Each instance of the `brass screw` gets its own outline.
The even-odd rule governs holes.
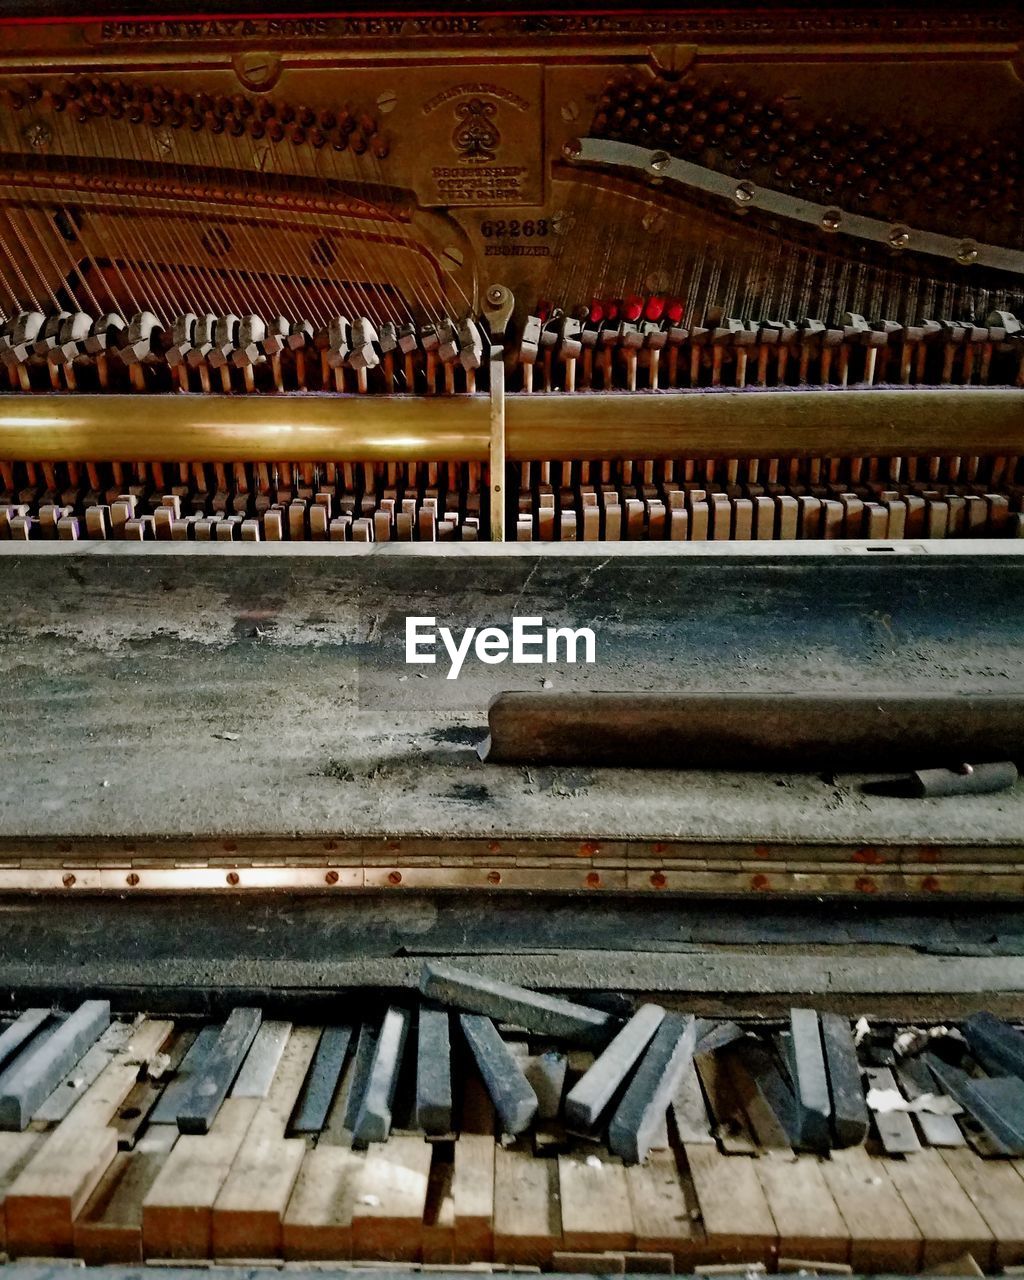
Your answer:
[[[955,256],[958,263],[964,266],[969,266],[977,260],[978,254],[978,246],[973,240],[965,239],[958,246]]]
[[[837,232],[841,226],[842,220],[842,212],[837,208],[829,208],[824,211],[821,218],[821,223],[822,229],[828,232]]]
[[[890,229],[888,240],[890,247],[897,250],[905,248],[910,243],[911,235],[910,229],[902,225],[896,225]]]
[[[500,884],[501,880],[501,874],[497,871],[490,871],[487,876],[488,883],[495,885]]]
[[[339,873],[335,870],[328,870],[325,876],[325,880],[328,885],[334,885],[338,883],[339,877]]]
[[[76,882],[76,876],[70,872],[63,875],[62,882],[65,888],[72,888]]]
[[[240,881],[240,875],[235,871],[231,871],[227,873],[226,880],[229,885],[234,886],[238,885]]]
[[[753,184],[747,181],[743,181],[737,184],[734,193],[734,197],[737,203],[742,204],[748,204],[753,200],[755,193],[755,189]]]
[[[396,886],[402,882],[402,874],[398,871],[391,871],[388,875],[388,882]]]
[[[661,173],[670,166],[671,158],[665,151],[656,151],[651,157],[648,165],[649,169],[655,173]]]
[[[575,160],[579,159],[582,153],[582,144],[579,138],[571,138],[563,146],[563,154],[566,159],[571,160]]]
[[[126,877],[126,881],[129,886],[133,887],[138,885],[140,881],[140,877],[137,873],[133,872]]]

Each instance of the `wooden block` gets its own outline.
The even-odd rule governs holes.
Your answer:
[[[219,1258],[264,1258],[282,1255],[282,1221],[307,1148],[303,1139],[285,1139],[284,1133],[321,1035],[316,1028],[297,1028],[290,1037],[266,1099],[260,1102],[213,1206],[211,1222],[212,1257]]]
[[[559,1250],[553,1253],[552,1262],[552,1271],[559,1273],[609,1276],[625,1274],[625,1259],[623,1253],[564,1251]]]
[[[351,1257],[352,1237],[352,1214],[367,1154],[344,1147],[322,1144],[306,1152],[282,1224],[283,1258],[291,1260],[343,1260]]]
[[[623,1250],[633,1248],[635,1235],[625,1169],[619,1161],[597,1155],[568,1154],[557,1157],[564,1249],[586,1251]]]
[[[698,1144],[686,1144],[684,1148],[689,1172],[694,1188],[710,1255],[724,1262],[767,1262],[777,1245],[776,1225],[756,1171],[757,1160],[751,1158],[724,1156],[716,1147]]]
[[[73,1226],[75,1253],[89,1265],[120,1263],[142,1264],[142,1203],[179,1135],[175,1126],[150,1126],[144,1146],[131,1153],[120,1152]]]
[[[849,1232],[851,1244],[849,1260],[856,1272],[866,1274],[885,1272],[910,1273],[918,1270],[922,1251],[921,1233],[888,1176],[886,1161],[870,1157],[861,1146],[833,1151],[831,1158],[821,1163],[821,1171]]]
[[[777,500],[778,517],[777,522],[777,537],[781,540],[793,540],[797,538],[798,518],[799,511],[797,499],[787,495],[780,495]]]
[[[292,1029],[291,1022],[267,1020],[261,1024],[231,1090],[231,1097],[245,1097],[266,1098]],[[210,1032],[216,1029],[206,1028]]]
[[[676,1270],[682,1274],[707,1256],[704,1232],[691,1213],[696,1206],[688,1203],[684,1186],[678,1172],[674,1155],[666,1151],[654,1151],[643,1164],[629,1166],[626,1170],[627,1187],[632,1211],[636,1250],[642,1252],[667,1253],[675,1260]]]
[[[454,1162],[453,1201],[455,1217],[454,1263],[491,1260],[493,1254],[493,1227],[495,1183],[495,1143],[491,1135],[463,1132],[455,1145]]]
[[[73,1251],[73,1222],[117,1155],[117,1133],[110,1122],[137,1079],[140,1064],[159,1051],[173,1031],[171,1022],[150,1020],[140,1024],[129,1041],[96,1080],[57,1129],[50,1134],[10,1186],[5,1203],[8,1251],[14,1255],[65,1256]]]
[[[393,1135],[386,1143],[369,1145],[352,1219],[352,1257],[359,1260],[418,1261],[421,1253],[423,1220],[431,1161],[431,1146],[420,1137]]]
[[[756,1161],[756,1170],[778,1233],[780,1254],[790,1257],[842,1263],[849,1261],[850,1235],[822,1173],[820,1161],[815,1156],[799,1156],[791,1160],[768,1155]]]
[[[43,1133],[29,1130],[22,1132],[0,1132],[0,1206],[4,1205],[8,1190],[48,1136]],[[6,1214],[0,1209],[0,1248],[6,1247]]]
[[[914,1219],[923,1237],[923,1266],[932,1266],[970,1251],[983,1268],[990,1265],[995,1243],[993,1234],[937,1150],[932,1149],[909,1154],[902,1160],[885,1160],[887,1172]]]
[[[563,1238],[558,1197],[558,1166],[554,1160],[533,1158],[527,1152],[497,1148],[495,1154],[494,1211],[494,1261],[544,1267],[550,1264],[554,1250]]]
[[[962,1147],[943,1149],[940,1153],[943,1161],[991,1230],[995,1240],[993,1263],[998,1267],[1024,1263],[1024,1183],[1019,1162],[982,1159],[975,1151]]]
[[[434,1143],[423,1219],[421,1258],[424,1265],[452,1265],[454,1258],[455,1226],[453,1143]]]
[[[188,1135],[180,1138],[143,1201],[143,1250],[146,1258],[204,1259],[212,1256],[212,1209],[259,1105],[257,1098],[228,1098],[223,1105],[207,1135]]]

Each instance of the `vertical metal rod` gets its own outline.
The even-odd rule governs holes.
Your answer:
[[[504,340],[514,304],[514,298],[510,290],[500,285],[492,285],[486,290],[484,311],[488,321],[490,333],[489,358],[490,392],[490,440],[489,461],[490,483],[490,518],[491,540],[502,543],[505,539],[505,481],[506,473]]]
[[[490,518],[491,540],[502,543],[505,539],[505,483],[506,461],[505,430],[505,372],[503,347],[494,344],[491,349],[490,370],[490,443],[489,460],[490,482]]]

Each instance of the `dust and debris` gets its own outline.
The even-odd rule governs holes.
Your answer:
[[[330,759],[319,773],[314,775],[335,779],[339,781],[350,782],[356,781],[356,777],[352,770],[343,762],[336,759]]]
[[[479,784],[463,783],[457,783],[448,790],[447,795],[450,799],[463,803],[476,804],[488,802],[492,798],[487,787]]]
[[[241,735],[235,732],[224,731],[214,733],[212,736],[216,738],[228,741],[238,741]]]

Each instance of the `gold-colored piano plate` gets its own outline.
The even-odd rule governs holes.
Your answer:
[[[507,458],[514,461],[590,458],[652,458],[1024,455],[1024,389],[1000,388],[866,389],[801,391],[512,395],[506,399]],[[35,395],[0,400],[0,459],[42,461],[261,462],[489,460],[489,398],[484,395],[436,396],[203,396]]]

